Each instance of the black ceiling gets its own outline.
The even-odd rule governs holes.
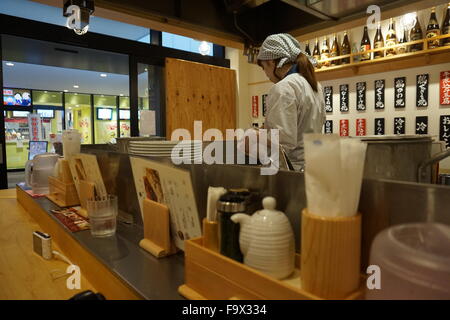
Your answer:
[[[126,0],[96,0],[96,6],[118,11],[133,15],[151,19],[164,23],[170,20],[193,26],[200,27],[215,33],[224,35],[241,42],[246,41],[259,45],[267,36],[274,33],[289,32],[302,28],[315,26],[319,28],[332,25],[341,20],[349,19],[349,16],[360,17],[365,15],[366,8],[372,4],[380,5],[382,9],[396,7],[403,4],[413,2],[418,0],[284,0],[166,0],[162,1]]]

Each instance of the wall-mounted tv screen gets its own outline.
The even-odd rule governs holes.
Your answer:
[[[12,117],[15,118],[27,118],[29,113],[28,111],[12,111]]]
[[[130,110],[128,109],[121,109],[119,110],[120,120],[130,120]]]
[[[49,119],[53,119],[55,117],[54,112],[54,110],[44,109],[37,109],[37,113],[39,114],[41,118]]]
[[[22,89],[3,89],[4,100],[3,103],[6,106],[22,106],[24,107],[31,106],[32,103],[31,98],[31,94],[30,90]]]
[[[113,109],[111,108],[97,108],[97,120],[112,120]]]

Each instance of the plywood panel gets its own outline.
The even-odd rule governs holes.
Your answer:
[[[235,71],[230,69],[176,59],[171,58],[167,58],[165,71],[166,91],[166,136],[169,140],[174,129],[181,128],[188,129],[194,139],[194,121],[202,121],[203,132],[210,128],[218,128],[224,135],[226,129],[234,129],[236,125],[236,78]]]

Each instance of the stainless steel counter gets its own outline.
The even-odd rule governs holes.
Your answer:
[[[106,238],[93,238],[88,230],[72,233],[51,214],[50,210],[59,208],[46,198],[35,198],[34,200],[49,213],[53,220],[57,221],[61,226],[68,233],[88,251],[107,267],[120,279],[126,283],[145,299],[170,300],[184,299],[177,291],[179,286],[183,284],[184,276],[184,257],[182,252],[175,255],[161,259],[157,259],[139,247],[139,242],[143,237],[143,231],[142,227],[136,224],[131,225],[119,222],[117,226],[116,236]]]

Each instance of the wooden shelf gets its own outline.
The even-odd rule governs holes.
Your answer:
[[[428,41],[435,39],[441,39],[450,37],[450,34],[438,37],[409,42],[390,47],[386,47],[369,50],[365,53],[371,53],[404,46],[409,47],[414,44],[422,43],[424,49],[416,52],[409,52],[392,56],[379,58],[366,61],[352,62],[348,64],[329,67],[324,67],[315,70],[318,81],[325,81],[370,74],[393,71],[397,70],[424,66],[450,62],[450,45],[433,49],[428,49]],[[323,60],[319,60],[319,63],[336,60],[340,60],[346,57],[350,57],[351,61],[356,57],[360,56],[364,52],[357,52],[349,55],[341,56]]]

